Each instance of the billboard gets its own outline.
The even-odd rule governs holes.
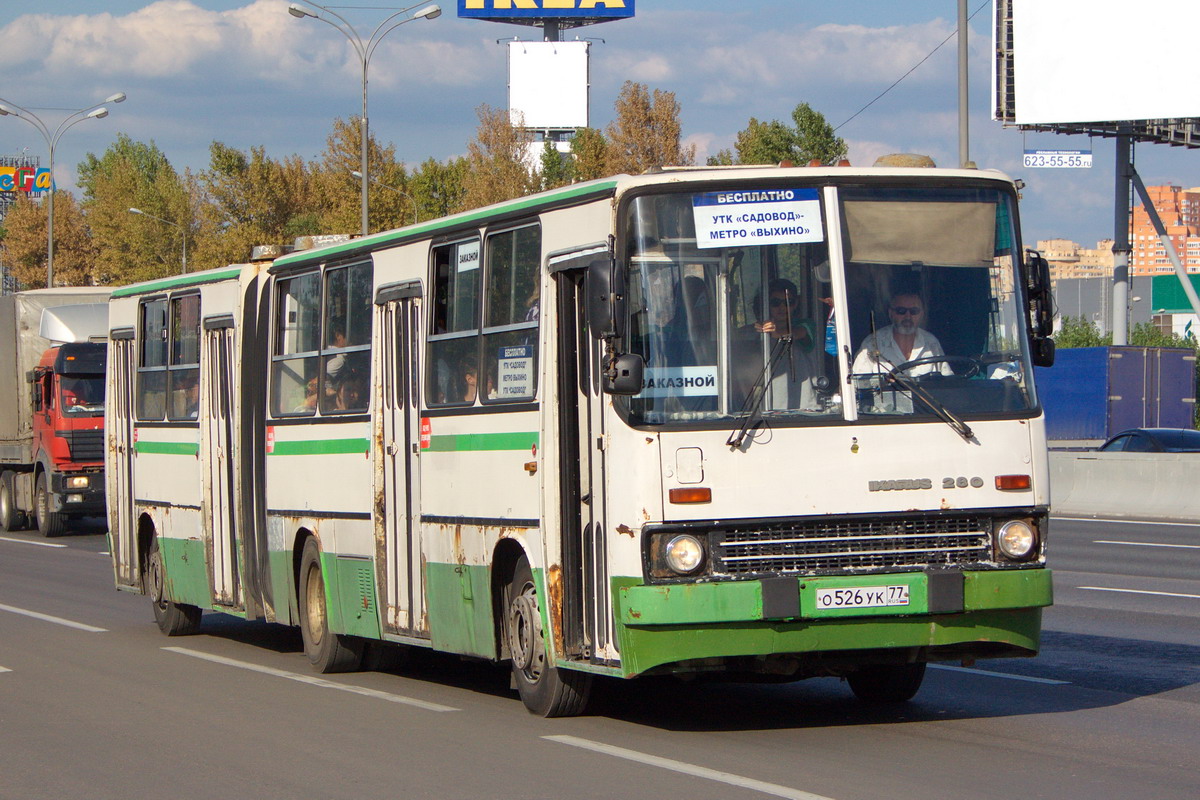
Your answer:
[[[27,164],[0,164],[0,192],[14,192],[37,193],[51,189],[52,184],[51,174],[49,169]]]
[[[585,41],[563,42],[518,42],[509,42],[509,104],[511,121],[515,124],[520,117],[525,128],[562,130],[588,126],[588,53],[589,43]]]
[[[997,64],[997,118],[1023,126],[1083,125],[1116,121],[1183,120],[1200,117],[1200,94],[1187,88],[1200,85],[1200,61],[1195,54],[1195,32],[1200,26],[1200,3],[1177,0],[1140,0],[1136,5],[1119,0],[996,0],[997,24],[997,52],[1007,57]]]
[[[635,0],[458,0],[458,17],[471,18],[505,22],[532,23],[539,20],[574,20],[603,21],[630,18],[634,16]]]

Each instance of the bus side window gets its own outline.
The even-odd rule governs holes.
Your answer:
[[[168,418],[174,420],[194,420],[198,417],[199,390],[200,295],[192,294],[172,298],[170,304],[170,362],[168,366],[168,394],[171,399],[168,409]]]
[[[368,409],[372,310],[371,296],[372,268],[370,261],[344,267],[328,268],[324,275],[324,314],[321,357],[323,387],[319,393],[321,414],[361,412]]]
[[[168,329],[167,324],[168,301],[164,298],[143,302],[141,308],[139,355],[136,389],[136,415],[139,420],[163,420],[166,415],[166,394]]]
[[[478,367],[480,263],[480,240],[476,238],[434,248],[432,252],[432,306],[426,363],[426,402],[430,405],[468,405],[474,403],[477,395]],[[475,383],[471,382],[472,367],[475,371]]]
[[[537,389],[540,294],[541,237],[539,225],[529,225],[491,235],[487,238],[487,284],[483,348],[482,373],[479,377],[479,392],[483,401],[515,401],[533,399]]]
[[[271,385],[271,411],[275,416],[312,415],[316,413],[318,393],[320,389],[318,377],[320,341],[320,273],[313,272],[282,280],[276,283],[276,294]]]

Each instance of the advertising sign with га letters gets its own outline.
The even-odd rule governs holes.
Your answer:
[[[693,214],[698,248],[715,248],[739,245],[765,245],[824,241],[818,189],[751,189],[693,194]]]

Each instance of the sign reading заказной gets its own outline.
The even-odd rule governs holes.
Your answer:
[[[819,195],[817,189],[747,189],[735,191],[714,192],[693,195],[693,214],[698,248],[714,248],[742,244],[763,245],[824,241]]]
[[[458,0],[458,17],[463,18],[473,18],[493,20],[514,19],[618,19],[634,17],[635,0]]]

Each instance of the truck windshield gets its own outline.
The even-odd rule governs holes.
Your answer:
[[[627,401],[633,424],[744,421],[747,415],[792,424],[828,424],[845,419],[844,402],[853,402],[858,417],[943,417],[945,409],[966,417],[1028,410],[1033,404],[1025,331],[1017,280],[1015,235],[1009,198],[997,189],[842,187],[838,194],[840,226],[831,231],[824,193],[815,187],[752,187],[736,191],[660,194],[635,198],[627,206],[624,230],[630,316],[624,349],[642,356],[646,362],[644,390]],[[845,255],[843,302],[836,299],[830,241],[836,239]],[[850,374],[839,372],[839,350]],[[921,382],[915,403],[911,384]]]
[[[104,411],[104,375],[86,375],[80,376],[62,375],[60,379],[60,407],[65,416],[95,416],[102,415]]]

